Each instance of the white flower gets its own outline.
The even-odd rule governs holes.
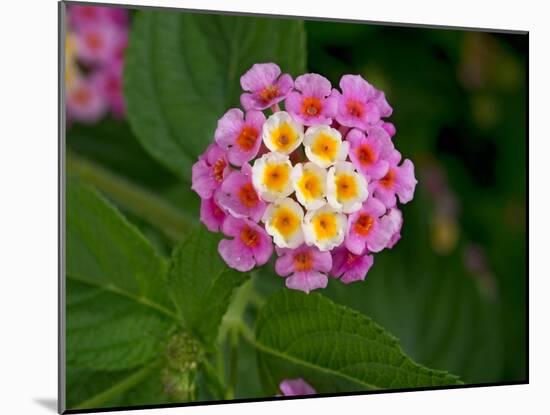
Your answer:
[[[270,116],[263,125],[262,134],[263,142],[270,151],[277,152],[288,155],[298,148],[302,142],[304,137],[303,129],[303,125],[292,118],[291,115],[283,111],[279,111]]]
[[[288,156],[274,152],[263,154],[261,158],[256,159],[252,168],[252,181],[256,190],[264,201],[272,202],[289,196],[293,191],[291,178],[292,166]]]
[[[339,162],[329,169],[327,177],[327,197],[328,203],[335,209],[347,213],[352,213],[360,209],[363,202],[367,199],[368,195],[367,181],[363,175],[357,172],[352,163],[348,162]]]
[[[267,233],[273,237],[274,242],[278,247],[285,248],[296,248],[302,244],[304,240],[302,225],[304,214],[302,209],[298,203],[288,197],[284,199],[269,205],[264,214],[262,221],[264,222]]]
[[[327,204],[317,210],[310,211],[305,215],[303,228],[305,240],[307,245],[315,245],[320,251],[328,251],[342,244],[344,240],[347,224],[347,218],[344,214],[340,213]]]
[[[336,162],[345,160],[348,154],[350,144],[346,141],[343,142],[339,131],[326,125],[319,125],[308,128],[304,137],[304,141],[305,153],[309,160],[324,168],[330,167]]]
[[[326,203],[325,197],[326,195],[326,180],[327,174],[326,170],[318,166],[315,163],[310,162],[303,164],[299,163],[294,166],[291,175],[292,182],[298,201],[308,210],[318,209]]]

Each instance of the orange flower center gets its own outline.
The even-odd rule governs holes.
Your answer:
[[[306,116],[315,116],[319,114],[321,112],[322,108],[322,103],[320,99],[315,97],[307,97],[303,99],[302,104],[302,114]]]
[[[216,161],[212,167],[214,178],[220,183],[223,179],[224,170],[227,164],[226,163],[224,159],[220,159]]]
[[[385,187],[386,189],[390,189],[394,184],[396,176],[396,174],[395,169],[390,168],[387,174],[379,181],[381,185]]]
[[[348,100],[346,104],[346,108],[349,115],[356,117],[362,117],[364,111],[364,107],[362,103],[358,101],[354,100]]]
[[[300,252],[294,256],[294,263],[296,271],[307,271],[312,269],[313,265],[313,260],[312,256],[310,252]]]
[[[86,37],[86,42],[89,48],[93,50],[97,50],[101,48],[103,45],[103,39],[99,33],[89,33]]]
[[[356,150],[356,154],[360,163],[367,166],[373,164],[375,160],[376,159],[375,154],[371,147],[367,144],[361,144]]]
[[[241,203],[245,206],[249,208],[255,207],[259,200],[256,192],[251,183],[247,183],[239,189],[238,196]]]
[[[354,224],[354,231],[358,234],[362,236],[366,236],[369,234],[374,223],[374,219],[372,216],[365,214],[360,214],[360,215]]]
[[[258,136],[258,132],[255,128],[251,127],[245,126],[241,131],[236,141],[237,145],[242,149],[248,151],[252,149],[256,143]]]
[[[259,243],[259,239],[258,234],[255,230],[247,226],[245,226],[242,230],[240,236],[242,241],[247,247],[252,248],[256,247]]]
[[[260,99],[265,103],[269,102],[275,98],[279,95],[279,90],[277,86],[273,85],[269,85],[260,92]]]
[[[76,90],[74,95],[74,99],[76,103],[82,106],[86,105],[90,102],[92,97],[91,93],[88,89],[84,88],[81,87]]]

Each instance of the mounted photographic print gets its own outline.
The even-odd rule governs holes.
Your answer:
[[[60,4],[61,171],[60,380],[60,412],[78,412],[419,390],[527,383],[527,81],[528,33],[305,18],[64,2]]]

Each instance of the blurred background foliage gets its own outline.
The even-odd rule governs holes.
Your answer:
[[[404,27],[368,24],[306,21],[308,71],[324,74],[335,86],[344,73],[359,73],[384,92],[395,111],[390,120],[397,126],[396,142],[404,157],[414,160],[418,182],[415,200],[403,208],[405,222],[400,243],[394,249],[378,254],[366,281],[347,286],[333,280],[323,294],[368,315],[400,339],[405,352],[420,363],[457,374],[467,383],[510,382],[526,380],[526,198],[527,104],[526,73],[528,40],[526,35]],[[186,182],[152,159],[137,141],[124,117],[116,119],[107,116],[95,124],[70,123],[67,132],[68,174],[87,178],[88,169],[98,169],[124,183],[144,189],[153,197],[161,199],[189,218],[198,221],[199,201]],[[263,396],[256,367],[254,351],[248,344],[242,344],[236,397]],[[121,209],[166,256],[175,242],[163,234],[146,218],[121,203]],[[266,296],[283,287],[285,281],[274,274],[271,263],[256,273],[254,283],[261,294]],[[252,305],[246,311],[247,318],[254,321],[257,308]],[[117,198],[106,192],[116,204]]]

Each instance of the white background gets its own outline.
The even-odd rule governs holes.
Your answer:
[[[2,382],[1,413],[54,414],[57,386],[57,7],[56,0],[12,0],[2,2],[0,30],[0,210],[0,319],[0,378]],[[549,270],[545,260],[548,230],[547,195],[550,148],[548,144],[549,44],[548,14],[543,2],[462,0],[453,2],[409,0],[400,1],[318,0],[254,0],[197,0],[149,1],[127,0],[139,4],[312,16],[526,30],[530,30],[530,224],[530,385],[460,390],[317,399],[142,411],[137,413],[150,414],[215,414],[223,410],[228,414],[278,414],[282,411],[306,411],[310,413],[382,413],[413,412],[458,414],[483,412],[516,414],[535,407],[548,407],[549,334]]]

